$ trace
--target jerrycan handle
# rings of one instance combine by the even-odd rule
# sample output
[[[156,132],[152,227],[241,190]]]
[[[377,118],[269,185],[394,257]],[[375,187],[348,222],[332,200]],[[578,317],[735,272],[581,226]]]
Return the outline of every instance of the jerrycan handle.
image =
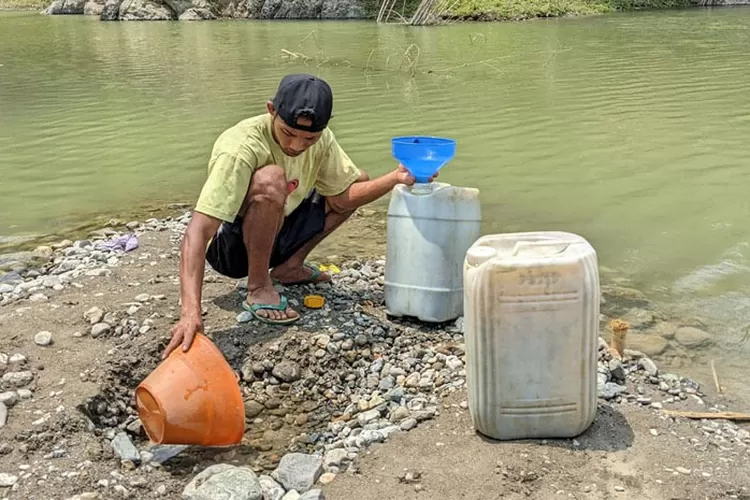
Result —
[[[534,250],[552,247],[560,247],[559,250],[550,254],[536,254],[540,256],[559,254],[567,250],[568,246],[583,243],[579,241],[553,240],[543,240],[541,241],[518,241],[513,248],[512,256],[520,256],[524,254],[531,254],[535,253]]]

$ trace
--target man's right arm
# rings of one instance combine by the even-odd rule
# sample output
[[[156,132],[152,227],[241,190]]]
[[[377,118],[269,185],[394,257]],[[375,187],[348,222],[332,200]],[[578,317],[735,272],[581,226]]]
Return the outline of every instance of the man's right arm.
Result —
[[[172,338],[163,355],[165,359],[170,352],[182,344],[182,351],[188,350],[196,333],[203,329],[201,300],[202,292],[202,285],[205,269],[205,252],[210,238],[215,235],[222,221],[213,217],[195,211],[187,227],[181,243],[180,262],[180,286],[181,308],[180,320],[173,330]]]
[[[232,154],[218,153],[212,157],[209,167],[209,174],[195,207],[192,218],[185,231],[181,245],[180,266],[180,284],[181,312],[179,321],[172,331],[172,338],[163,355],[163,359],[181,344],[183,352],[188,350],[196,333],[203,330],[201,301],[203,277],[205,270],[205,255],[209,240],[215,235],[222,221],[232,221],[239,210],[247,192],[254,166]]]

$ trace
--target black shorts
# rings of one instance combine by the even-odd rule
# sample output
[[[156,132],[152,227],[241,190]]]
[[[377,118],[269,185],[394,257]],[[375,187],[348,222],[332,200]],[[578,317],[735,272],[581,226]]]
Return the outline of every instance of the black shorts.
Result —
[[[302,246],[324,230],[326,214],[325,199],[313,189],[297,208],[285,218],[281,229],[274,243],[270,260],[269,268],[273,268],[287,261]],[[243,239],[242,228],[242,217],[237,217],[233,223],[223,222],[218,231],[209,244],[206,254],[206,259],[213,269],[219,273],[230,278],[238,279],[248,277],[248,253]]]

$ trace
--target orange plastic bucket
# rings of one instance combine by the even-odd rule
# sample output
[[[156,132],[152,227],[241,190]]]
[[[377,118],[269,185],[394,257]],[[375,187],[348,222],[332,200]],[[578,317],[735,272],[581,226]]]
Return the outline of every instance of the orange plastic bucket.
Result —
[[[143,426],[150,440],[157,444],[185,444],[209,446],[225,446],[239,444],[244,433],[245,417],[244,406],[237,376],[228,364],[219,349],[204,335],[197,333],[189,350],[185,353],[178,347],[136,388],[135,395],[137,409]]]

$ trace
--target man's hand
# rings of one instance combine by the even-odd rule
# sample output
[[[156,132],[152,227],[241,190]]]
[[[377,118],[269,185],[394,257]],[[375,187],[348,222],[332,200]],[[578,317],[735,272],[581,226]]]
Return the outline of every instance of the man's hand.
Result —
[[[416,180],[403,165],[399,164],[397,171],[397,180],[399,184],[404,184],[410,186],[414,184]],[[432,182],[436,178],[438,177],[438,173],[436,173],[431,177],[430,177],[428,182]]]
[[[192,315],[181,317],[180,321],[172,328],[172,338],[161,358],[164,359],[175,349],[182,344],[182,351],[185,352],[189,349],[196,333],[203,333],[203,323],[201,317]]]
[[[363,179],[353,183],[349,188],[342,193],[336,196],[327,197],[327,201],[334,211],[341,213],[347,211],[355,210],[364,205],[372,202],[388,193],[398,184],[412,185],[417,181],[408,171],[404,166],[399,164],[398,168],[387,173],[375,179],[370,179],[365,175]],[[438,176],[437,173],[428,179],[431,183]]]

